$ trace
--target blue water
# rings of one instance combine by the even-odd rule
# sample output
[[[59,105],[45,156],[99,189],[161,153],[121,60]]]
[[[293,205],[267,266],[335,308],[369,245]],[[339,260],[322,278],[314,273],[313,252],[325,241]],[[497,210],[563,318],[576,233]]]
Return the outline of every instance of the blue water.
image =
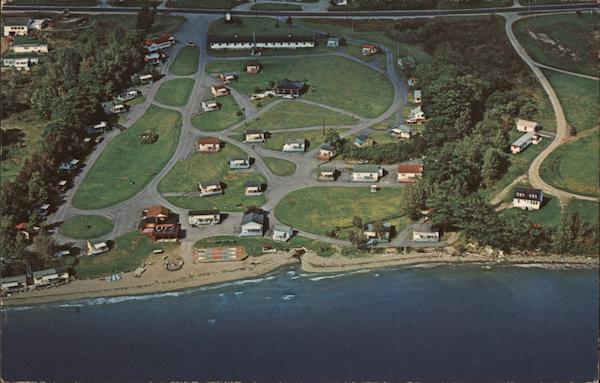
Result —
[[[441,267],[432,269],[407,269],[376,271],[322,278],[311,275],[299,275],[290,269],[278,271],[263,279],[163,295],[89,300],[24,308],[11,308],[3,313],[2,354],[2,377],[8,379],[73,381],[130,382],[154,380],[223,380],[305,382],[336,381],[441,381],[476,382],[590,381],[596,376],[598,323],[598,271],[546,271],[537,269],[460,267]]]

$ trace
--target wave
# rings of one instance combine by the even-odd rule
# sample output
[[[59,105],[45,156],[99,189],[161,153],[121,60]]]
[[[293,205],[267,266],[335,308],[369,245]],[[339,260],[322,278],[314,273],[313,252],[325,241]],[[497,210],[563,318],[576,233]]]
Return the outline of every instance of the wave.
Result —
[[[357,274],[366,273],[370,272],[370,270],[368,269],[361,269],[354,271],[350,272],[331,275],[327,275],[310,278],[308,278],[312,281],[318,281],[343,277],[345,276]]]
[[[285,295],[281,298],[284,300],[288,301],[293,299],[297,295],[292,294],[288,294],[290,295]]]

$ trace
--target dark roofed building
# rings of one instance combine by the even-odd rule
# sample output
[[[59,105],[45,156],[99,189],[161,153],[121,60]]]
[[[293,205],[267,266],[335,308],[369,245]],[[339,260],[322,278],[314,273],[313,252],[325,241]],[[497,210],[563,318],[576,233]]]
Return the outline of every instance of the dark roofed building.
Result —
[[[287,79],[282,79],[284,80],[279,80],[276,84],[274,88],[275,93],[280,96],[290,95],[294,97],[298,97],[304,90],[306,84],[302,81],[294,81]]]
[[[512,206],[514,207],[526,210],[540,210],[543,200],[543,190],[534,188],[522,187],[516,187],[514,191]]]

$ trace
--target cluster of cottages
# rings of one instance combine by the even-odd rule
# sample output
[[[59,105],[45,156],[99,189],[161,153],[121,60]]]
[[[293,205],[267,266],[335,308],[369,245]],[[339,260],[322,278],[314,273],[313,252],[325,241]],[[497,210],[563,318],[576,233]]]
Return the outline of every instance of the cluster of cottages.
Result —
[[[261,50],[268,49],[290,49],[315,48],[315,40],[314,36],[302,35],[295,35],[291,34],[279,36],[249,36],[241,36],[236,34],[232,36],[208,36],[208,45],[210,49],[219,50],[251,50],[255,54],[260,54]]]
[[[28,71],[33,65],[38,64],[42,55],[48,53],[48,45],[45,41],[29,36],[30,30],[45,28],[48,24],[48,19],[41,19],[33,20],[27,17],[7,17],[3,19],[3,36],[5,36],[10,44],[10,51],[2,57],[2,66],[15,68],[17,70],[23,70]]]
[[[413,124],[421,124],[425,122],[426,118],[425,114],[422,110],[421,104],[422,100],[422,93],[420,89],[416,89],[412,91],[412,102],[417,105],[409,110],[409,114],[406,119],[406,123]],[[414,78],[413,83],[414,85]]]
[[[532,144],[536,145],[542,141],[542,138],[537,132],[540,128],[537,122],[520,119],[518,119],[516,123],[517,131],[525,133],[511,144],[510,149],[513,154],[517,154],[520,153]]]
[[[69,267],[57,267],[31,272],[26,274],[3,278],[0,285],[1,295],[4,296],[11,294],[39,288],[45,288],[62,284],[69,282],[71,278]]]

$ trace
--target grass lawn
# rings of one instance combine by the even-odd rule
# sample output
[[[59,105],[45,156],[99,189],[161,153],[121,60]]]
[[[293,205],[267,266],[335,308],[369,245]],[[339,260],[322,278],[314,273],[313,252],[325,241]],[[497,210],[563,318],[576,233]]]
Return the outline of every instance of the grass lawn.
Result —
[[[544,194],[545,201],[543,207],[539,210],[525,212],[533,224],[538,224],[544,227],[557,227],[561,224],[562,215],[569,212],[578,212],[584,221],[592,225],[597,225],[598,221],[599,207],[598,203],[590,201],[572,200],[567,205],[566,209],[562,209],[560,203],[559,199],[551,195]],[[501,214],[508,215],[516,214],[520,209],[512,208],[505,211]]]
[[[216,61],[208,64],[207,71],[212,73],[237,72],[240,80],[230,85],[243,93],[250,95],[258,88],[265,89],[271,88],[271,81],[275,82],[284,78],[306,81],[309,88],[302,97],[353,112],[365,117],[375,117],[385,112],[393,100],[393,87],[389,80],[384,76],[361,64],[339,57],[311,57],[300,60],[284,58],[280,59],[261,59],[264,68],[258,75],[248,75],[241,72],[240,63],[233,61]]]
[[[378,219],[387,220],[397,219],[404,216],[401,207],[402,190],[397,188],[388,188],[384,187],[376,193],[371,193],[369,187],[313,187],[295,191],[289,194],[276,206],[275,213],[279,220],[291,226],[317,234],[325,234],[336,228],[351,228],[353,216],[360,216],[365,223]]]
[[[351,116],[324,108],[299,102],[289,101],[284,101],[263,114],[258,118],[248,124],[248,128],[268,130],[287,129],[327,125],[325,126],[336,125],[351,125],[355,123]]]
[[[270,11],[301,11],[303,10],[302,6],[297,4],[277,3],[266,3],[262,4],[255,4],[251,6],[251,10]]]
[[[556,132],[556,117],[550,101],[547,95],[541,86],[541,85],[536,84],[534,89],[524,89],[519,91],[525,93],[526,93],[536,101],[537,112],[530,118],[537,122],[544,130]]]
[[[389,133],[386,131],[372,131],[368,133],[368,136],[374,140],[375,144],[396,143],[400,142],[399,138],[394,137]]]
[[[195,80],[186,78],[180,78],[166,81],[162,83],[155,96],[156,101],[169,106],[185,106],[187,103],[195,84]]]
[[[191,157],[176,164],[173,168],[161,181],[158,186],[160,192],[194,192],[198,190],[198,182],[204,180],[219,180],[226,185],[223,195],[203,197],[168,197],[167,199],[178,206],[193,209],[203,209],[216,208],[227,211],[242,211],[249,206],[262,206],[267,200],[262,196],[244,196],[244,182],[253,180],[267,183],[265,178],[260,173],[252,171],[235,171],[229,170],[228,163],[229,158],[246,155],[242,150],[228,143],[219,153],[196,153]]]
[[[530,164],[537,155],[549,144],[550,140],[547,138],[543,138],[542,142],[536,145],[531,145],[524,151],[518,154],[513,154],[509,153],[510,164],[506,172],[502,178],[497,181],[493,187],[483,190],[483,194],[486,196],[491,197],[506,187],[518,177],[524,174],[526,174]],[[517,139],[517,138],[523,134],[513,129],[510,134],[511,142]]]
[[[139,192],[166,164],[174,152],[178,141],[181,125],[181,115],[177,112],[152,105],[147,111],[134,125],[116,137],[106,148],[102,154],[89,171],[73,197],[73,206],[82,209],[97,209],[107,207],[129,199]],[[153,144],[142,144],[139,137],[148,129],[158,135],[158,141]]]
[[[170,72],[176,75],[180,76],[184,76],[193,74],[197,72],[199,61],[199,50],[194,47],[186,47],[188,46],[182,48],[169,68]]]
[[[277,158],[271,157],[263,157],[263,160],[269,169],[275,174],[281,176],[288,176],[294,174],[297,166],[293,162]]]
[[[150,32],[149,31],[148,36],[156,36],[167,33],[175,33],[185,21],[187,19],[182,16],[168,16],[159,14],[155,16],[155,21]],[[121,26],[129,30],[135,28],[136,22],[136,15],[121,15],[111,14],[109,15],[93,15],[100,24],[105,24],[101,27],[109,28],[112,26]]]
[[[238,245],[244,247],[249,256],[257,256],[261,255],[263,246],[269,246],[279,250],[283,250],[295,247],[301,247],[303,246],[316,252],[318,255],[326,257],[334,254],[335,250],[331,245],[325,242],[310,239],[302,237],[296,235],[285,243],[273,241],[267,238],[261,237],[248,237],[226,236],[211,237],[197,241],[193,247],[196,248],[206,248],[226,246],[234,246]]]
[[[597,225],[599,221],[600,211],[599,207],[600,205],[596,202],[580,200],[574,200],[574,199],[569,202],[568,207],[567,206],[568,211],[578,212],[581,216],[584,221],[589,223],[593,225]]]
[[[216,36],[232,36],[236,34],[240,36],[252,36],[255,32],[257,37],[270,36],[278,36],[292,34],[298,36],[312,36],[311,32],[306,30],[300,29],[293,25],[287,24],[284,20],[279,22],[279,28],[275,27],[276,21],[274,18],[264,17],[243,17],[238,19],[240,23],[236,23],[226,22],[225,18],[221,18],[215,21],[210,24],[208,34]]]
[[[168,0],[167,7],[172,8],[194,8],[217,9],[230,9],[248,1],[246,0]]]
[[[595,35],[594,28],[598,21],[597,16],[584,13],[582,15],[570,14],[554,15],[524,19],[516,22],[513,26],[514,31],[519,40],[528,51],[534,60],[544,64],[566,70],[597,76],[598,72],[598,63],[596,53],[598,44],[600,40],[599,36]]]
[[[599,166],[600,158],[598,150],[600,146],[600,135],[597,131],[590,135],[587,135],[576,140],[563,145],[550,154],[541,166],[541,176],[552,185],[558,188],[584,195],[598,196],[599,174],[600,170]]]
[[[146,101],[146,97],[145,96],[141,96],[132,100],[126,101],[125,104],[130,107],[144,103]]]
[[[292,131],[288,132],[274,133],[269,137],[264,145],[265,148],[278,151],[281,151],[283,146],[284,142],[289,139],[300,138],[304,138],[306,141],[306,152],[324,143],[324,138],[322,130],[318,129],[319,130],[301,131]]]
[[[113,228],[111,220],[103,216],[93,215],[80,215],[69,218],[60,225],[60,233],[71,238],[78,239],[91,239],[103,236],[111,232]]]
[[[243,121],[243,115],[239,115],[236,113],[241,112],[241,109],[235,100],[233,96],[226,96],[224,97],[220,97],[216,100],[221,105],[221,109],[217,111],[202,113],[193,116],[191,120],[192,124],[197,128],[203,131],[220,131],[228,128],[235,124]]]
[[[598,106],[600,102],[599,89],[599,82],[597,81],[561,73],[549,70],[544,70],[544,73],[548,78],[558,97],[565,114],[568,123],[580,132],[598,126]]]
[[[139,267],[146,257],[150,255],[154,249],[165,249],[177,245],[153,242],[147,237],[135,231],[116,238],[115,243],[115,247],[109,252],[96,256],[86,256],[78,258],[78,263],[75,267],[75,271],[77,279],[90,279],[99,277],[114,273],[132,271]]]

